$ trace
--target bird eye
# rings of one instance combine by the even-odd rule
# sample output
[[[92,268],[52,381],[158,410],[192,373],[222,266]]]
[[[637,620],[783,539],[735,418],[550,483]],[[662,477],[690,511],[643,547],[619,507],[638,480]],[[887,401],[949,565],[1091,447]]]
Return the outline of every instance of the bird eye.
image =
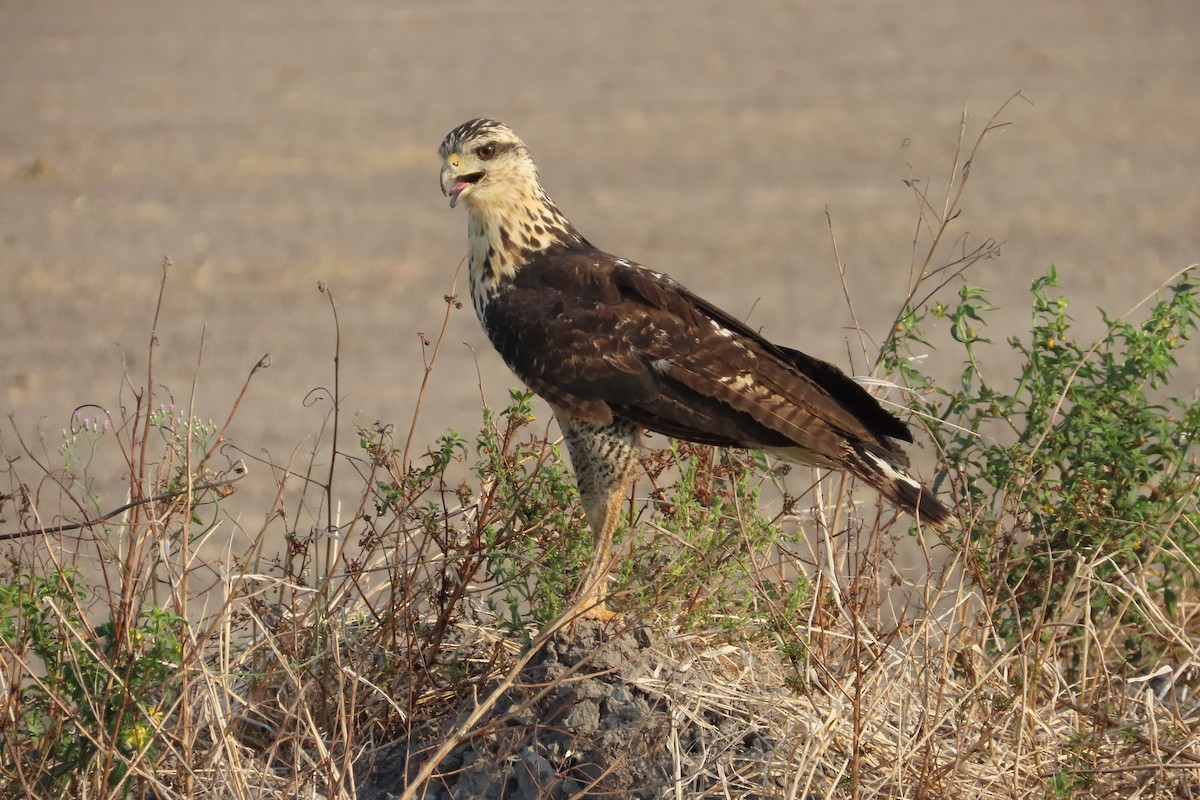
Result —
[[[493,143],[486,143],[479,147],[477,151],[477,154],[480,159],[486,161],[494,157],[496,153],[496,145]]]

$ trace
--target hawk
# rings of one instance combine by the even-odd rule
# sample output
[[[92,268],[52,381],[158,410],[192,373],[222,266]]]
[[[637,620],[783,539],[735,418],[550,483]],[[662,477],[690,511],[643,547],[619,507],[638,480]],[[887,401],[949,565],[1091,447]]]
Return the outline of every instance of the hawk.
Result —
[[[467,205],[469,285],[474,308],[490,340],[514,373],[552,407],[568,448],[585,514],[596,541],[593,557],[576,590],[576,607],[591,616],[610,616],[604,605],[613,535],[644,429],[702,444],[763,450],[791,461],[850,472],[923,523],[940,528],[950,523],[950,513],[928,490],[906,473],[907,459],[898,441],[913,442],[908,428],[837,367],[766,338],[664,274],[600,250],[583,237],[546,194],[527,146],[503,123],[478,117],[455,128],[442,141],[440,183],[452,206]]]

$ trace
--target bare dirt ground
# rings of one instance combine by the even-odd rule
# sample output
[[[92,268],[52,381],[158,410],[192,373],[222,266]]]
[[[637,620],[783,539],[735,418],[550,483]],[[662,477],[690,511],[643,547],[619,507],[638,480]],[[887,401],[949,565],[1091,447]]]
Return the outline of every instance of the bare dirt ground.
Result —
[[[377,420],[408,426],[422,373],[419,332],[436,333],[464,246],[464,213],[450,211],[437,188],[436,147],[445,132],[469,116],[490,115],[510,123],[530,145],[553,197],[594,243],[669,273],[783,341],[845,365],[850,318],[838,280],[824,210],[831,214],[860,322],[877,339],[904,295],[917,216],[907,177],[945,183],[964,105],[973,137],[1002,101],[1020,89],[1035,105],[1017,100],[1003,116],[1015,124],[988,140],[973,172],[959,232],[1004,240],[1004,256],[973,273],[1002,307],[995,339],[1026,330],[1028,281],[1056,263],[1079,321],[1098,331],[1094,305],[1122,312],[1180,267],[1200,259],[1200,8],[1188,0],[981,4],[762,2],[749,14],[726,2],[570,5],[536,0],[444,4],[233,2],[179,3],[0,0],[0,408],[27,440],[54,450],[75,406],[94,402],[116,413],[127,366],[134,387],[144,384],[147,342],[164,255],[172,262],[158,335],[156,379],[186,406],[195,376],[197,414],[223,419],[251,366],[266,353],[273,365],[255,378],[231,434],[243,449],[282,460],[316,431],[327,404],[305,407],[310,389],[331,384],[335,325],[317,282],[328,284],[340,308],[343,406],[365,425]],[[514,381],[489,347],[469,309],[455,313],[422,412],[418,443],[446,428],[475,429],[482,390],[496,404]],[[275,478],[260,469],[243,484],[242,498],[272,493]],[[1195,347],[1185,352],[1184,387],[1200,376]]]

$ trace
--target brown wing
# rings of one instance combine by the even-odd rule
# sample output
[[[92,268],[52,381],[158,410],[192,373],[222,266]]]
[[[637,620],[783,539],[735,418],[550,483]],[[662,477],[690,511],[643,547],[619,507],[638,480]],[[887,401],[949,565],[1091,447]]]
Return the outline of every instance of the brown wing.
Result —
[[[904,456],[888,437],[912,441],[907,428],[836,367],[789,348],[777,346],[669,278],[595,249],[549,250],[521,268],[510,285],[488,304],[484,321],[491,340],[516,374],[540,395],[573,415],[603,423],[617,416],[670,436],[709,444],[759,448],[798,447],[819,457],[841,461],[848,440],[895,461]]]

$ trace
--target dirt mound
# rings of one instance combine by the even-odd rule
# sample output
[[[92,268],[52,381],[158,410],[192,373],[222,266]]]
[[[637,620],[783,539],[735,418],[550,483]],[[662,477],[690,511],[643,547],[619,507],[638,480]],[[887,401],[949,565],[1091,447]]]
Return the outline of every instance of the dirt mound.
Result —
[[[573,633],[561,634],[531,660],[482,725],[443,760],[424,797],[505,799],[564,798],[576,796],[659,798],[668,787],[682,787],[687,796],[697,796],[721,783],[727,786],[743,773],[761,787],[777,743],[760,733],[748,708],[732,702],[723,710],[678,702],[685,695],[711,688],[711,672],[695,668],[695,659],[680,660],[664,654],[644,629],[613,635],[591,622],[580,622]],[[364,795],[372,798],[397,797],[441,739],[424,736],[402,744],[400,753],[376,768]],[[475,708],[476,697],[466,697],[459,704],[460,720]],[[492,687],[483,687],[480,698]]]

